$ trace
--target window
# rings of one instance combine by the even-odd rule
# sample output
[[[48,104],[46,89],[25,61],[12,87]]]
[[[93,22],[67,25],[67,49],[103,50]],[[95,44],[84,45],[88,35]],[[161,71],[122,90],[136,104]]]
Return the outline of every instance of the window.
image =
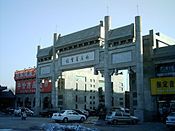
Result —
[[[76,91],[78,91],[78,83],[76,83]]]
[[[137,97],[137,92],[133,92],[133,97]]]
[[[119,98],[119,100],[123,100],[123,98]]]
[[[23,89],[24,88],[26,87],[26,83],[24,81],[22,84]]]
[[[95,99],[95,96],[93,96],[93,99]]]
[[[29,81],[27,84],[27,88],[30,88],[31,87],[31,83]]]
[[[76,103],[78,100],[78,96],[76,94]]]
[[[92,99],[92,96],[90,96],[90,99]]]
[[[18,89],[19,88],[21,87],[21,83],[19,81],[17,84]]]
[[[137,106],[137,100],[133,100],[133,105],[136,106]]]
[[[35,88],[36,86],[36,82],[34,81],[32,85],[32,88]]]
[[[85,93],[87,90],[87,85],[85,83]]]
[[[120,105],[123,106],[123,102],[120,102]]]
[[[32,76],[32,72],[29,72],[29,76]]]
[[[95,104],[95,101],[93,101],[93,104]]]
[[[84,96],[84,102],[86,102],[86,96]]]

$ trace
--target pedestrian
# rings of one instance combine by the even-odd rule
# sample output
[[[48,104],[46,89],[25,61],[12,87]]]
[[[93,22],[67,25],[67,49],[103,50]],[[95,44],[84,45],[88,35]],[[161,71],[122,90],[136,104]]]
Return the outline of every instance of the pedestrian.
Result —
[[[26,112],[25,108],[23,108],[25,107],[21,108],[21,118],[22,120],[26,120],[27,115]]]

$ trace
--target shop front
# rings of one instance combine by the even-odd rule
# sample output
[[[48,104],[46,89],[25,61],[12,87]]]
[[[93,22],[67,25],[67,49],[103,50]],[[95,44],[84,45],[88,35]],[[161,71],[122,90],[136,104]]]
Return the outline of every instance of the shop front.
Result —
[[[175,63],[167,63],[169,64],[165,64],[157,65],[156,72],[156,76],[155,78],[151,78],[151,92],[152,96],[156,97],[157,109],[157,113],[160,119],[160,120],[164,121],[166,117],[170,112],[175,111]]]

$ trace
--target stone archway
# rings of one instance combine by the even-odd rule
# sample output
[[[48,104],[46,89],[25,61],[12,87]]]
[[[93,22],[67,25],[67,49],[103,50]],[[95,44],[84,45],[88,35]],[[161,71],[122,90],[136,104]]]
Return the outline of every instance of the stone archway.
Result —
[[[64,36],[59,35],[58,37],[55,32],[53,42],[53,46],[42,49],[38,45],[37,61],[36,98],[36,110],[40,108],[40,86],[42,78],[50,77],[52,82],[51,103],[54,109],[58,107],[58,89],[56,85],[58,78],[61,77],[62,72],[76,69],[80,69],[90,67],[94,67],[94,74],[98,74],[99,71],[104,77],[105,87],[105,105],[108,112],[112,106],[112,96],[111,77],[114,73],[118,73],[118,70],[127,69],[134,66],[136,74],[136,83],[137,101],[135,113],[142,121],[143,119],[144,102],[143,95],[143,61],[142,57],[143,53],[142,44],[141,20],[140,16],[135,17],[135,22],[125,26],[119,28],[111,29],[111,20],[109,16],[106,16],[104,20],[104,26],[102,20],[99,25],[83,30]],[[44,108],[48,106],[48,97],[44,101]]]

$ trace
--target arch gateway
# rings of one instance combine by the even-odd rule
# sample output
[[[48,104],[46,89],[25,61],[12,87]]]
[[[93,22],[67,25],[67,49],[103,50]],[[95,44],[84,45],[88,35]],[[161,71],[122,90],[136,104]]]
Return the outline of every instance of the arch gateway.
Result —
[[[94,75],[101,73],[104,78],[105,86],[105,106],[109,112],[112,107],[112,94],[111,79],[111,75],[119,70],[128,69],[129,73],[130,82],[130,91],[132,95],[129,97],[132,99],[130,103],[130,109],[134,109],[134,115],[138,116],[142,122],[144,120],[147,118],[144,116],[151,116],[155,114],[156,106],[155,102],[152,101],[156,98],[151,95],[149,78],[153,75],[151,71],[149,75],[144,76],[143,73],[144,69],[143,64],[143,57],[146,56],[143,52],[143,41],[142,32],[141,17],[136,15],[134,22],[126,26],[121,27],[113,29],[111,29],[111,20],[110,16],[105,16],[104,21],[100,21],[99,25],[89,28],[70,34],[64,36],[58,35],[54,32],[53,45],[42,49],[38,45],[37,58],[37,65],[36,86],[36,90],[35,97],[36,95],[35,105],[36,113],[39,113],[40,109],[40,86],[42,79],[46,78],[50,79],[52,83],[51,102],[52,108],[58,108],[58,97],[59,93],[57,83],[60,78],[62,78],[62,72],[72,70],[85,68],[90,67],[94,67]],[[157,38],[154,37],[155,35],[153,31],[150,31],[150,34],[146,38],[148,42],[146,49],[151,48],[154,44],[154,42],[157,43]]]

